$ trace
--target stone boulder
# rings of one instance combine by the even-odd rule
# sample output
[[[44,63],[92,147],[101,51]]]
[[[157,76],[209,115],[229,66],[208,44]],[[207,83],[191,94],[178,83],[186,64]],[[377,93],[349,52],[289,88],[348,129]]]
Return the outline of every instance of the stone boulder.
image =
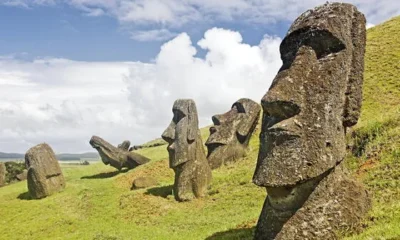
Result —
[[[148,177],[142,177],[136,178],[133,182],[132,189],[147,188],[149,187],[158,185],[158,181],[155,178],[147,176]]]
[[[34,146],[28,150],[25,156],[25,163],[27,167],[28,171],[27,176],[27,180],[29,193],[33,199],[38,199],[43,198],[51,195],[64,189],[66,184],[64,177],[59,164],[53,151],[49,145],[45,143]]]

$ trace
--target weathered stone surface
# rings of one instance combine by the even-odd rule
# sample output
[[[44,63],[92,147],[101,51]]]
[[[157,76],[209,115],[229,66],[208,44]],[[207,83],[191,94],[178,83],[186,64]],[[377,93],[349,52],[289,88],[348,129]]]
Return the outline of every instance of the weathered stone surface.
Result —
[[[172,111],[174,115],[170,124],[162,135],[163,139],[168,142],[169,164],[175,173],[175,178],[173,190],[175,199],[179,201],[185,201],[190,200],[194,197],[199,198],[205,196],[209,185],[211,181],[211,169],[208,164],[204,150],[200,133],[198,126],[198,119],[196,106],[194,101],[189,99],[179,99],[175,101]]]
[[[291,189],[294,194],[302,197],[299,202],[294,201],[290,194],[286,194],[284,199],[279,193],[275,195],[269,191],[268,194],[273,196],[267,197],[261,215],[258,224],[263,226],[262,229],[257,226],[256,233],[256,239],[337,239],[337,232],[339,229],[346,230],[357,228],[360,221],[371,206],[371,202],[367,193],[361,185],[349,177],[341,163],[339,165],[318,179],[310,180],[303,184],[316,187],[307,191],[307,187],[297,185]],[[303,206],[299,207],[294,206],[300,203]],[[300,192],[306,188],[306,192]],[[293,204],[293,208],[288,207]],[[284,200],[286,204],[282,204]]]
[[[6,173],[7,175],[6,167],[4,163],[0,163],[0,186],[2,186],[6,184]]]
[[[359,116],[361,104],[365,45],[365,17],[353,5],[341,3],[328,3],[303,13],[292,25],[280,47],[283,64],[267,93],[261,101],[264,112],[260,140],[260,147],[256,170],[252,179],[256,185],[266,187],[268,195],[257,225],[255,239],[319,239],[324,238],[335,239],[334,231],[354,227],[370,207],[370,200],[363,187],[352,180],[344,170],[341,163],[345,156],[345,129],[356,124]]]
[[[50,146],[45,143],[34,146],[28,150],[25,156],[25,163],[28,170],[27,177],[27,181],[29,193],[33,199],[38,199],[43,198],[51,195],[56,192],[58,192],[65,188],[66,183],[60,167],[55,155],[53,151]]]
[[[101,138],[97,136],[93,136],[89,142],[93,148],[94,148],[98,151],[101,158],[104,164],[109,165],[119,170],[123,168],[133,169],[138,166],[146,163],[150,161],[150,159],[139,154],[134,152],[130,152],[126,150],[126,143],[120,144],[121,148],[115,147]],[[128,147],[129,149],[129,144]]]
[[[213,169],[220,167],[223,164],[229,162],[233,162],[244,155],[250,139],[259,119],[260,110],[260,105],[250,99],[242,98],[237,101],[232,105],[231,110],[223,114],[213,116],[212,118],[214,126],[210,127],[210,135],[205,144],[207,146],[208,152],[207,158],[210,166]]]
[[[128,151],[130,146],[130,141],[126,140],[122,142],[122,143],[118,145],[118,148],[123,150]]]
[[[133,182],[132,189],[145,188],[147,188],[153,186],[158,185],[158,181],[155,178],[147,176],[148,177],[142,177],[136,178]]]

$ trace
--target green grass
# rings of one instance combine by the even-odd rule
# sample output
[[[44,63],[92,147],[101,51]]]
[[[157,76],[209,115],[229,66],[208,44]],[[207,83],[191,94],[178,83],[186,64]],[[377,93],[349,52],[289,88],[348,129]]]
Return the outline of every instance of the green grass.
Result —
[[[113,168],[98,163],[87,166],[61,165],[67,181],[67,188],[62,192],[41,200],[28,200],[26,181],[0,188],[0,225],[1,239],[184,239],[223,239],[227,236],[229,240],[232,233],[240,240],[244,236],[250,239],[252,228],[257,218],[266,194],[264,190],[257,187],[251,182],[258,146],[257,137],[253,137],[249,157],[242,159],[238,164],[226,166],[213,172],[213,184],[209,191],[210,195],[204,199],[181,203],[175,201],[172,195],[173,171],[168,168],[166,145],[138,150],[142,154],[154,158],[152,162],[145,166],[141,166],[126,173],[117,174]],[[150,174],[160,182],[159,186],[141,190],[130,190],[133,179]],[[207,138],[208,128],[203,128],[202,135]]]
[[[355,151],[349,155],[347,163],[356,175],[367,187],[373,198],[373,207],[365,221],[365,228],[362,233],[348,238],[349,239],[400,239],[400,34],[400,16],[368,30],[365,69],[365,79],[363,89],[364,95],[361,119],[349,139]]]
[[[255,167],[258,150],[258,128],[251,141],[247,156],[238,162],[214,171],[212,185],[207,198],[183,203],[176,202],[171,194],[174,174],[168,167],[166,145],[150,148],[144,148],[136,151],[152,159],[150,163],[127,172],[117,174],[113,168],[98,163],[87,166],[62,165],[67,182],[67,188],[62,192],[41,200],[28,200],[26,181],[0,188],[0,239],[188,239],[251,239],[255,225],[266,195],[265,190],[254,185],[251,181]],[[368,30],[368,36],[364,90],[364,100],[360,122],[348,136],[349,143],[352,147],[346,162],[355,176],[366,185],[373,198],[373,207],[365,221],[363,231],[358,234],[348,235],[346,239],[397,239],[400,234],[400,66],[400,17]],[[160,181],[158,186],[140,190],[130,190],[132,182],[135,178],[150,175]],[[208,128],[204,128],[201,133],[204,140],[208,137]]]

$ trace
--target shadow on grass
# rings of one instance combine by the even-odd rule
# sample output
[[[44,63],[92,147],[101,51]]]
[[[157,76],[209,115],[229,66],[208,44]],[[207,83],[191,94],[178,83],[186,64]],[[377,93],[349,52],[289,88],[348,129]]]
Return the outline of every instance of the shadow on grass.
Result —
[[[215,233],[212,235],[206,238],[206,240],[252,240],[253,238],[255,227],[253,227],[251,228],[231,229],[227,231],[219,232]]]
[[[115,176],[121,173],[125,173],[129,171],[131,169],[124,169],[124,170],[111,172],[101,173],[90,176],[84,176],[80,178],[82,179],[99,179],[110,178]]]
[[[168,185],[170,186],[155,187],[147,190],[147,192],[145,194],[157,196],[161,197],[166,198],[170,195],[172,195],[172,193],[173,185]]]
[[[17,198],[21,200],[32,200],[31,196],[30,196],[29,192],[27,192],[19,194]]]

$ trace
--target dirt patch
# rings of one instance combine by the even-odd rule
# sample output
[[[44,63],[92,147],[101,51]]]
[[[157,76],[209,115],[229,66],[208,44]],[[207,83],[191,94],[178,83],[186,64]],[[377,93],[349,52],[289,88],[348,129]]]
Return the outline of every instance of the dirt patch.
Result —
[[[359,179],[363,179],[366,173],[377,166],[378,161],[374,159],[370,159],[368,160],[362,164],[356,172],[356,178]]]
[[[258,220],[258,218],[254,218],[256,219],[253,219],[249,221],[242,223],[236,226],[236,229],[240,229],[251,228],[255,226]]]

